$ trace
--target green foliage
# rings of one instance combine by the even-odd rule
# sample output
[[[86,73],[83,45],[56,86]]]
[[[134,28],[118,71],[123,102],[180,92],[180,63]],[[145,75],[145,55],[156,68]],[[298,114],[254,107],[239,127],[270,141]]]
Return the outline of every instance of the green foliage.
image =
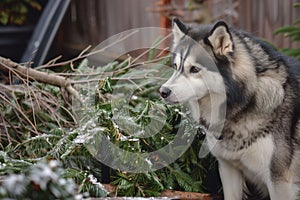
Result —
[[[2,112],[2,117],[14,125],[5,127],[10,130],[8,136],[0,138],[3,150],[0,155],[1,166],[0,171],[1,175],[6,176],[11,173],[19,173],[44,160],[57,160],[62,164],[63,172],[58,176],[68,179],[72,179],[77,186],[75,191],[85,196],[98,197],[109,195],[100,182],[101,178],[101,164],[97,156],[101,153],[100,149],[106,147],[103,143],[103,135],[118,147],[126,152],[152,152],[172,143],[178,131],[182,130],[181,140],[185,141],[198,130],[190,116],[190,112],[178,105],[167,105],[161,100],[157,91],[161,85],[172,73],[172,69],[167,70],[163,67],[171,61],[168,54],[159,60],[156,55],[164,55],[153,47],[146,56],[149,60],[140,64],[132,63],[127,60],[120,62],[114,62],[102,67],[91,68],[85,59],[76,70],[83,74],[91,74],[86,77],[79,76],[72,79],[92,86],[87,88],[85,84],[79,84],[77,88],[83,98],[84,107],[73,102],[72,113],[70,108],[63,100],[63,93],[54,87],[35,83],[31,84],[29,92],[12,93],[8,95],[4,92],[0,99],[0,108]],[[137,165],[149,169],[147,173],[134,173],[111,169],[111,183],[117,186],[116,196],[159,196],[162,190],[169,189],[198,192],[208,191],[205,185],[206,176],[215,165],[210,166],[205,163],[213,163],[210,157],[199,160],[198,155],[202,142],[202,133],[199,132],[191,146],[173,163],[156,171],[151,170],[153,161],[137,157],[133,162],[128,163],[125,155],[119,162],[133,168]],[[165,156],[176,154],[169,149]],[[148,137],[136,138],[137,133]],[[98,80],[93,86],[89,80]],[[24,193],[24,197],[31,197],[29,193]],[[138,68],[148,62],[149,66]],[[119,158],[117,152],[110,152]],[[14,101],[8,106],[4,103]],[[19,120],[22,126],[16,126]],[[157,61],[151,63],[152,58]],[[78,126],[73,126],[76,121]]]
[[[104,197],[108,195],[108,193],[101,183],[93,175],[88,172],[90,171],[72,168],[67,168],[64,173],[64,177],[68,178],[72,178],[79,186],[78,192],[82,194],[85,194],[94,197]]]
[[[9,145],[18,146],[20,142],[24,144],[23,146],[31,148],[30,146],[34,145],[39,152],[30,152],[22,151],[21,154],[25,156],[25,153],[32,158],[40,157],[44,153],[45,154],[51,147],[51,142],[55,142],[60,135],[63,134],[63,128],[71,127],[74,123],[74,117],[69,110],[59,89],[55,87],[38,83],[32,83],[31,87],[22,86],[17,90],[13,90],[10,92],[3,90],[0,91],[0,104],[1,120],[3,120],[5,132],[0,132],[1,138],[1,144],[0,149],[4,150],[5,146]],[[46,140],[42,139],[44,136]]]
[[[66,177],[71,178],[78,184],[77,193],[82,193],[96,197],[107,196],[107,192],[98,181],[95,182],[93,177],[101,178],[100,163],[94,158],[90,154],[83,144],[79,144],[73,141],[77,138],[78,134],[74,132],[66,133],[74,124],[75,120],[69,109],[63,100],[61,91],[55,87],[37,83],[32,83],[29,88],[25,88],[25,90],[15,91],[11,93],[0,92],[1,119],[8,123],[5,127],[7,134],[1,133],[1,147],[3,151],[0,152],[0,175],[5,176],[11,173],[20,173],[27,169],[33,164],[39,163],[45,159],[49,160],[60,160],[66,173]],[[23,192],[23,197],[31,198],[30,193]],[[32,189],[26,186],[24,190]],[[80,178],[79,174],[85,174]]]
[[[2,151],[0,151],[0,175],[3,176],[7,174],[9,172],[14,172],[19,173],[23,171],[23,169],[25,169],[31,166],[32,164],[32,163],[25,160],[19,159],[15,159],[10,157],[6,152]]]
[[[113,184],[118,186],[117,194],[120,196],[144,196],[142,197],[149,196],[159,196],[161,191],[165,188],[164,187],[158,177],[159,176],[158,174],[154,172],[144,173],[127,173],[117,172],[115,179],[112,183]]]
[[[169,76],[171,71],[165,71],[158,63],[151,68],[142,70],[132,69],[126,69],[126,72],[122,71],[119,74],[105,77],[97,86],[95,90],[99,91],[94,104],[96,108],[91,115],[99,118],[88,118],[79,128],[73,131],[78,133],[78,138],[81,143],[85,144],[92,154],[97,155],[97,149],[101,148],[101,135],[107,135],[114,144],[120,148],[128,152],[151,152],[161,148],[173,141],[180,125],[184,127],[183,141],[185,136],[189,135],[198,130],[187,115],[191,115],[188,111],[184,111],[181,106],[175,105],[168,105],[161,101],[157,92],[161,84],[153,79],[159,77],[161,78]],[[159,196],[161,191],[165,189],[171,189],[195,192],[205,192],[207,188],[203,185],[207,173],[216,166],[214,165],[206,169],[201,163],[211,162],[211,158],[200,160],[197,156],[202,143],[201,136],[200,132],[191,147],[174,163],[154,172],[150,171],[147,173],[132,173],[113,170],[112,184],[117,186],[116,194],[120,196]],[[101,69],[106,72],[111,71],[117,71],[123,68],[116,62],[114,65],[108,65]],[[135,138],[136,131],[146,135],[153,132],[157,134],[150,137],[145,137],[138,139]],[[133,162],[123,164],[128,166],[137,164]],[[155,54],[153,51],[149,56],[153,60]],[[152,123],[151,130],[147,128],[150,122]],[[113,94],[119,97],[116,99],[112,99]],[[140,166],[143,161],[137,159]],[[129,100],[126,95],[131,92]],[[162,60],[163,64],[169,60]],[[113,154],[117,157],[117,152],[113,152]],[[125,156],[121,160],[127,160]]]
[[[285,37],[287,37],[291,38],[291,41],[295,42],[299,42],[300,40],[300,29],[299,25],[300,23],[300,19],[294,21],[292,25],[288,26],[285,26],[280,28],[275,31],[275,34],[284,34]],[[299,61],[300,59],[300,48],[284,48],[286,49],[282,49],[282,52],[289,56],[291,56],[297,58]],[[296,8],[300,6],[299,2],[293,5]]]
[[[26,168],[23,168],[23,172],[19,174],[11,174],[5,177],[0,186],[0,197],[3,198],[26,199],[65,199],[81,199],[83,195],[77,195],[76,192],[77,185],[74,183],[73,179],[67,178],[62,177],[64,170],[60,167],[58,162],[52,160],[47,163],[45,162],[41,162],[36,165],[32,165]]]
[[[84,145],[75,143],[76,134],[63,134],[55,137],[56,142],[50,142],[52,136],[50,134],[48,138],[46,134],[45,135],[37,136],[19,144],[16,148],[6,152],[0,152],[0,159],[1,163],[0,170],[0,175],[6,175],[11,172],[18,173],[25,171],[32,166],[32,163],[43,163],[43,158],[60,160],[63,165],[64,170],[60,175],[63,177],[74,181],[78,186],[76,191],[86,196],[99,197],[107,196],[107,192],[96,177],[100,178],[101,176],[100,163],[89,154]],[[47,143],[51,145],[51,151],[43,151],[39,153],[42,145]],[[26,186],[24,190],[23,197],[31,197],[29,192],[31,188]],[[37,152],[39,157],[36,159],[31,159],[27,152]],[[21,159],[15,159],[7,155],[10,154],[14,156],[23,153]],[[43,195],[48,193],[50,191],[46,190],[41,192]],[[36,170],[32,170],[32,174],[36,173]],[[56,186],[60,188],[60,185]]]
[[[28,19],[28,17],[29,13],[33,11],[33,10],[40,11],[42,10],[41,3],[37,0],[1,0],[0,5],[0,24],[5,25],[21,25],[25,23]]]

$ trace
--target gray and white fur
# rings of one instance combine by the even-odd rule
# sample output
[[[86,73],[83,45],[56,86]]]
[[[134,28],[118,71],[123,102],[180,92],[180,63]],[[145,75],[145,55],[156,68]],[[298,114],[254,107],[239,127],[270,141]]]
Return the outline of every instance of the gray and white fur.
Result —
[[[292,58],[287,57],[276,51],[266,43],[245,32],[232,28],[221,20],[214,25],[196,26],[188,25],[175,18],[173,24],[174,43],[173,48],[173,66],[175,70],[172,76],[160,89],[160,93],[163,99],[170,103],[188,102],[195,120],[207,127],[218,123],[219,118],[212,114],[212,101],[216,101],[217,109],[226,108],[222,130],[217,133],[213,131],[207,133],[207,139],[212,153],[218,160],[220,174],[225,200],[232,200],[251,199],[251,192],[245,185],[254,185],[256,194],[262,199],[281,200],[295,200],[299,190],[300,170],[300,124],[299,120],[300,112],[300,63]],[[199,47],[205,50],[206,56],[201,52]],[[226,95],[221,95],[223,90]]]

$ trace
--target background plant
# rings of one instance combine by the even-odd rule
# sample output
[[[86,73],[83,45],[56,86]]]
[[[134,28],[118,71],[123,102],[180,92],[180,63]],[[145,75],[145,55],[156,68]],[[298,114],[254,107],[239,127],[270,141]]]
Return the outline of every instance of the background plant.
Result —
[[[0,5],[0,24],[5,25],[22,25],[27,22],[28,23],[30,23],[31,18],[29,17],[30,15],[34,16],[35,12],[38,12],[42,10],[42,8],[41,3],[37,0],[1,0]]]
[[[284,34],[285,37],[289,37],[293,43],[298,43],[299,45],[300,37],[300,29],[299,25],[300,23],[300,19],[294,21],[292,25],[286,26],[280,28],[275,31],[275,34]],[[284,48],[286,49],[282,49],[282,52],[289,56],[291,56],[297,58],[299,61],[300,59],[300,48]],[[299,9],[300,5],[300,3],[295,3],[297,4],[294,4],[295,9]]]

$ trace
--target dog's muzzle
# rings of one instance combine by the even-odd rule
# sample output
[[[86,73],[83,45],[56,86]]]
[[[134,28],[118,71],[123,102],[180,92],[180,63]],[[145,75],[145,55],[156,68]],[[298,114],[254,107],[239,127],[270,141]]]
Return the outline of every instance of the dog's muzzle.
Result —
[[[169,88],[165,87],[162,86],[159,91],[162,98],[166,99],[167,98],[168,98],[171,93],[171,90]]]

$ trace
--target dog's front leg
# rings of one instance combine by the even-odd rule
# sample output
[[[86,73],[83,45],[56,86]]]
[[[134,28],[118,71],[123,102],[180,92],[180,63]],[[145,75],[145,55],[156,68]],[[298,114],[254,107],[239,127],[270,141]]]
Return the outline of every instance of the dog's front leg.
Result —
[[[219,166],[219,170],[223,188],[224,195],[224,199],[227,200],[241,200],[243,195],[243,184],[244,180],[241,171],[240,171],[231,165],[226,161],[218,159]]]
[[[296,188],[291,182],[281,181],[279,182],[273,182],[268,184],[268,189],[270,194],[271,200],[294,200],[298,199],[296,197],[297,192]]]

